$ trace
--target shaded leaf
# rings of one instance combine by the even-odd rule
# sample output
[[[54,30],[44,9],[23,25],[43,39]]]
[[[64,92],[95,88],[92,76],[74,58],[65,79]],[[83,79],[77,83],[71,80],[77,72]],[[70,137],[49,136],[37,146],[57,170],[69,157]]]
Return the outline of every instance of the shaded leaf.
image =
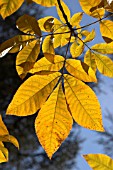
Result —
[[[34,34],[41,36],[41,30],[40,30],[37,20],[33,17],[25,14],[19,18],[16,23],[16,27],[21,31],[27,34],[36,35]]]
[[[6,41],[1,44],[0,45],[0,58],[2,58],[4,56],[8,53],[15,53],[19,51],[31,41],[35,39],[35,37],[34,36],[22,35],[18,35]]]
[[[95,72],[90,68],[92,67],[90,67],[86,64],[80,61],[81,60],[67,59],[66,62],[66,68],[68,72],[78,79],[83,81],[86,82],[97,82],[96,75],[95,77]]]
[[[35,40],[31,42],[29,44],[23,48],[23,50],[21,50],[17,56],[16,61],[16,69],[18,73],[19,76],[23,79],[26,75],[28,71],[32,68],[35,62],[38,57],[40,50],[40,44],[39,40]]]
[[[65,97],[62,90],[62,86],[61,84],[56,87],[56,88],[50,96],[39,112],[35,122],[35,127],[36,133],[41,144],[45,150],[48,155],[48,156],[51,160],[51,158],[54,152],[58,149],[62,142],[66,139],[69,134],[72,127],[73,120],[67,108]]]
[[[102,117],[101,112],[100,105],[95,94],[91,89],[90,87],[85,84],[81,81],[69,75],[64,75],[64,81],[65,93],[67,102],[69,105],[70,110],[75,121],[80,125],[91,130],[102,131],[104,131],[102,123]]]
[[[57,72],[58,73],[51,74],[47,76],[42,76],[36,75],[32,76],[25,81],[19,88],[13,98],[11,102],[8,107],[7,112],[7,114],[21,116],[26,116],[34,114],[39,109],[40,109],[52,91],[55,85],[57,84],[59,77],[61,74]]]
[[[4,20],[7,16],[9,16],[17,10],[19,9],[22,4],[23,4],[24,0],[15,0],[17,1],[13,0],[0,0],[0,13]]]
[[[89,154],[87,155],[83,155],[84,158],[93,170],[112,170],[113,168],[113,161],[109,156],[102,154]]]

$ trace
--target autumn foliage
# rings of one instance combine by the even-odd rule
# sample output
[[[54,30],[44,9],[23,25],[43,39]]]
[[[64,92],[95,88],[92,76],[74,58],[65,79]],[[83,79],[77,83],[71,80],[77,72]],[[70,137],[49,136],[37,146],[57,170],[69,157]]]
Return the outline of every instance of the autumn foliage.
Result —
[[[21,79],[25,78],[28,73],[32,75],[19,87],[7,109],[7,115],[26,116],[34,114],[38,111],[38,114],[35,121],[35,130],[38,138],[42,146],[50,159],[60,146],[64,140],[68,137],[73,124],[73,120],[81,126],[88,129],[103,132],[104,130],[102,122],[102,115],[100,105],[94,91],[85,82],[97,82],[96,74],[97,70],[105,76],[113,78],[113,61],[106,55],[113,54],[113,22],[107,19],[107,17],[112,15],[113,9],[113,3],[106,0],[79,0],[81,7],[83,11],[76,13],[72,16],[68,7],[62,0],[33,0],[30,1],[47,7],[56,6],[56,11],[58,14],[60,20],[51,16],[49,16],[39,19],[38,21],[33,17],[26,15],[21,16],[16,22],[16,26],[22,33],[22,35],[18,35],[4,42],[0,46],[0,57],[4,57],[8,53],[18,53],[16,59],[16,70]],[[92,154],[83,156],[92,168],[97,170],[110,169],[107,167],[113,167],[113,161],[105,155],[99,154],[95,155]],[[24,0],[14,1],[16,0],[0,0],[0,13],[3,19],[15,12],[22,4]],[[98,23],[100,27],[100,32],[105,42],[89,46],[88,42],[92,41],[96,36],[95,28],[90,33],[86,28],[93,24]],[[0,131],[0,141],[2,141],[0,146],[1,154],[0,158],[2,159],[2,153],[5,153],[7,159],[7,151],[2,142],[3,142],[9,139],[9,134],[7,133],[8,137],[4,136],[5,131]],[[81,26],[80,21],[81,23],[82,17],[86,14],[97,19],[96,21],[87,25]],[[55,49],[65,47],[66,50],[63,56],[57,54]],[[87,50],[84,55],[84,61],[80,60],[79,56],[83,55],[86,46]],[[7,131],[6,128],[1,119],[1,129]],[[38,59],[41,49],[43,53],[43,58]],[[112,12],[106,15],[107,11]],[[105,161],[105,165],[101,162]],[[2,162],[7,160],[3,159]],[[17,144],[13,143],[17,146]]]

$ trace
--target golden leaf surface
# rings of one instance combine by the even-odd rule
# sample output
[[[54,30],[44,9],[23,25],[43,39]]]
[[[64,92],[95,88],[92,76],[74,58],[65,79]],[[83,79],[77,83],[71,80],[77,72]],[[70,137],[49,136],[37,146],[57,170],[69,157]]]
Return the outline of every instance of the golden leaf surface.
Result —
[[[67,59],[66,62],[66,68],[68,72],[76,78],[85,82],[97,82],[96,75],[95,77],[95,72],[93,71],[91,67],[90,67],[86,64],[82,62],[79,60],[71,59]]]
[[[72,27],[78,26],[80,23],[82,19],[83,13],[84,12],[80,12],[76,13],[72,16],[70,20],[70,25],[71,23]]]
[[[49,7],[57,5],[57,0],[31,0],[34,2],[43,6]]]
[[[11,102],[8,107],[7,112],[7,114],[12,115],[22,116],[26,116],[34,114],[37,110],[41,108],[41,107],[45,102],[48,96],[49,96],[57,82],[61,74],[58,72],[56,73],[54,73],[47,76],[43,76],[37,75],[32,76],[25,81],[19,88],[13,98]]]
[[[85,84],[81,81],[71,76],[66,74],[65,76],[64,74],[64,80],[65,94],[67,102],[69,105],[70,110],[75,121],[80,125],[91,130],[102,131],[104,131],[102,123],[102,117],[101,112],[100,105],[95,94],[88,85]]]
[[[42,49],[43,53],[49,53],[54,55],[55,54],[54,47],[54,43],[53,45],[54,40],[52,39],[55,37],[51,36],[47,36],[44,40],[42,45]]]
[[[113,170],[113,158],[112,160],[109,156],[102,154],[89,154],[87,155],[83,155],[84,159],[85,159],[92,169],[93,170]]]
[[[64,59],[63,57],[59,55],[55,55],[54,62],[54,63],[49,62],[45,57],[42,58],[35,63],[33,67],[29,72],[33,74],[35,73],[47,71],[54,72],[58,71],[63,67]]]
[[[85,43],[88,42],[92,41],[95,37],[96,35],[94,28],[86,37],[84,40]]]
[[[105,43],[101,43],[99,44],[95,44],[95,45],[91,47],[91,49],[99,53],[104,54],[113,54],[113,43],[107,43],[109,44]]]
[[[100,31],[102,36],[106,43],[107,42],[108,43],[113,41],[113,21],[108,20],[104,20],[100,22]]]
[[[66,139],[69,134],[72,127],[73,120],[67,108],[67,106],[64,94],[63,93],[62,86],[60,83],[52,93],[39,112],[35,122],[35,127],[36,133],[41,144],[45,150],[50,160],[54,152],[58,149],[62,142]]]
[[[79,45],[76,41],[71,45],[70,50],[70,52],[73,58],[79,57],[83,52],[84,48],[84,44],[81,42]]]
[[[15,0],[17,1],[13,0],[0,0],[0,13],[4,20],[7,16],[9,16],[17,10],[19,9],[22,4],[23,4],[24,0]]]
[[[26,75],[30,69],[32,69],[33,66],[35,62],[38,57],[40,50],[40,44],[39,40],[35,40],[31,42],[20,51],[17,56],[16,61],[16,69],[17,71],[19,76],[23,79]]]

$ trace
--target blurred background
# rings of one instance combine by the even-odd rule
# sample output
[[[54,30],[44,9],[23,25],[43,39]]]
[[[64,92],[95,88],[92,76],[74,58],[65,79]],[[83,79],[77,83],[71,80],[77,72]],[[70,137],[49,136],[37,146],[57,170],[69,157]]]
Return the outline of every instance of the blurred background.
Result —
[[[98,98],[102,108],[102,113],[104,125],[106,132],[102,133],[92,131],[83,128],[74,123],[73,128],[70,135],[62,145],[59,150],[55,153],[51,161],[48,158],[43,149],[40,145],[36,136],[34,128],[34,121],[37,115],[37,113],[32,116],[26,117],[6,116],[5,113],[6,109],[12,98],[19,86],[23,81],[19,77],[16,71],[15,64],[16,54],[9,54],[4,57],[0,59],[0,112],[7,127],[11,135],[14,135],[18,140],[20,144],[20,148],[19,152],[12,144],[5,144],[9,151],[9,162],[0,164],[0,170],[62,170],[91,170],[81,155],[91,153],[105,153],[113,158],[113,103],[113,79],[100,75],[100,73],[97,73],[98,79],[98,84],[91,83],[89,84],[95,92]],[[38,5],[34,3],[28,4],[25,2],[19,10],[9,17],[4,20],[0,17],[0,44],[6,40],[18,34],[19,32],[16,27],[16,20],[24,14],[27,14],[33,16],[37,19],[46,16],[53,16],[58,18],[57,13],[55,7],[50,8],[46,8]],[[68,6],[71,11],[72,16],[76,12],[82,11],[79,5],[78,0],[63,0]],[[94,27],[96,31],[96,39],[87,45],[91,46],[97,43],[103,42],[102,38],[99,31],[99,25],[95,24],[87,28],[90,32]],[[96,20],[86,15],[84,15],[81,26],[85,25]],[[62,56],[65,51],[65,46],[61,52]],[[108,18],[112,20],[113,18]],[[113,58],[113,56],[109,57]]]

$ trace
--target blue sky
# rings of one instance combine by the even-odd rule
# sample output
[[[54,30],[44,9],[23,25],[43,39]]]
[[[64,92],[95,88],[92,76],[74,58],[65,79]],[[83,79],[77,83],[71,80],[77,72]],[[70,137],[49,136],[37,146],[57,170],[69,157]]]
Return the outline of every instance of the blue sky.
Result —
[[[107,110],[112,111],[113,109],[113,103],[112,105],[113,97],[112,87],[113,85],[113,79],[103,76],[101,76],[103,83],[100,84],[100,88],[106,93],[98,93],[97,91],[97,96],[101,105],[103,117],[104,126],[105,125],[107,124],[106,118],[105,120],[105,115],[107,115],[107,113],[106,109],[109,109]],[[80,152],[81,156],[82,154],[95,153],[104,153],[101,146],[97,144],[97,142],[98,136],[96,132],[88,130],[88,129],[81,128],[81,133],[82,137],[86,138],[86,140],[82,146],[82,148]],[[64,0],[64,1],[68,6],[71,11],[72,16],[75,12],[80,12],[81,10],[80,6],[78,2],[78,0]],[[91,169],[85,161],[79,154],[77,160],[78,165],[76,166],[78,166],[77,170],[91,170]],[[103,42],[103,40],[101,36],[99,36],[100,34],[99,28],[98,24],[96,24],[90,27],[89,26],[89,30],[91,30],[95,28],[97,37],[94,41],[92,41],[91,45],[101,42]],[[46,16],[48,15],[52,16],[57,17],[56,9],[54,7],[46,9],[45,7],[45,11],[44,15]],[[81,23],[82,26],[94,21],[96,20],[94,18],[85,15],[82,22]],[[73,170],[76,170],[76,168],[73,168]]]

